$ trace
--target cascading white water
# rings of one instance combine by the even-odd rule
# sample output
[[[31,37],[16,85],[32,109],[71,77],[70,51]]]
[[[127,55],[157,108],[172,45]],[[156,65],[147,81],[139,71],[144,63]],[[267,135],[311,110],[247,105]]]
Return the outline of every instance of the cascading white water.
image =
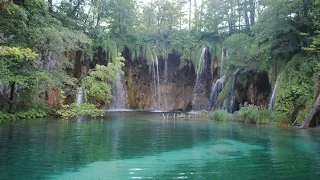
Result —
[[[85,95],[85,91],[82,87],[78,87],[77,90],[76,101],[76,105],[78,105],[79,106],[83,101],[84,103]]]
[[[153,93],[152,108],[155,110],[159,110],[161,108],[160,101],[160,83],[159,70],[159,66],[158,57],[155,55],[156,56],[152,57],[152,70],[153,88]]]
[[[200,107],[201,99],[200,95],[204,90],[203,91],[203,86],[201,82],[200,81],[201,77],[203,74],[205,67],[205,57],[207,49],[208,48],[204,47],[201,54],[198,66],[197,75],[197,76],[194,89],[192,105],[194,110],[199,110],[204,108],[202,107]],[[206,106],[205,108],[207,108]]]
[[[225,77],[225,76],[224,74],[221,78],[216,81],[212,87],[211,93],[210,96],[209,105],[208,109],[211,110],[214,106],[217,100],[219,94],[222,90],[224,85]]]
[[[233,113],[235,111],[234,107],[235,109],[236,97],[235,88],[236,78],[239,71],[239,69],[237,69],[237,71],[233,73],[232,82],[232,86],[230,98],[230,103],[228,108],[228,112]]]
[[[221,63],[220,67],[221,65],[220,70],[220,75],[222,76],[223,73],[224,75],[223,69],[224,55],[224,50],[222,47],[221,54]]]
[[[161,109],[161,105],[160,100],[161,96],[160,92],[161,94],[160,89],[160,82],[159,67],[159,63],[157,55],[155,55],[156,64],[156,68],[157,74],[156,72],[157,80],[157,94],[158,100],[157,98],[158,102],[157,101],[158,105],[158,109]]]
[[[164,82],[167,83],[168,77],[168,64],[167,60],[165,60],[164,73]]]
[[[205,62],[205,56],[207,48],[205,46],[202,50],[202,51],[199,63],[197,74],[197,78],[198,80],[201,74],[202,76],[203,71],[205,67],[204,68]]]
[[[268,110],[274,111],[272,110],[274,110],[274,106],[276,93],[277,86],[280,75],[279,75],[276,80],[275,84],[273,88],[272,93],[270,100],[268,104]]]
[[[127,109],[128,107],[127,97],[127,93],[124,86],[120,68],[116,65],[115,68],[117,75],[117,81],[114,82],[112,88],[112,97],[110,105],[110,109]]]

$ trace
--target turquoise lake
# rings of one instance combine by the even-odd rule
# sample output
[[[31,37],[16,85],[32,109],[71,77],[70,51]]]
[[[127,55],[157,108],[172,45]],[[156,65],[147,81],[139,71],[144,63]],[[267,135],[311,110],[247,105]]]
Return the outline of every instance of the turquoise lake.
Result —
[[[230,122],[217,122],[204,119],[163,119],[162,113],[140,112],[111,112],[105,117],[94,118],[54,119],[21,120],[17,121],[0,123],[0,179],[60,179],[65,180],[72,179],[76,180],[101,179],[199,179],[230,179],[234,180],[251,179],[320,179],[320,131],[316,129],[301,130],[290,127],[281,127]]]

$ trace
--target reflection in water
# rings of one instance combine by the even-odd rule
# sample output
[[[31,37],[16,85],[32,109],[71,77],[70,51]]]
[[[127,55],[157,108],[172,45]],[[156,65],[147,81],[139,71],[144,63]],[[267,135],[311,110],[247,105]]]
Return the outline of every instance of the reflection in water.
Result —
[[[87,119],[59,120],[55,119],[8,122],[0,124],[0,171],[1,179],[120,179],[131,179],[135,178],[170,179],[180,178],[201,179],[260,179],[268,178],[287,179],[316,179],[320,176],[318,169],[320,163],[319,132],[311,130],[300,130],[248,124],[214,122],[205,120],[163,119],[161,113],[130,112],[114,113],[109,112],[109,116],[104,119]]]

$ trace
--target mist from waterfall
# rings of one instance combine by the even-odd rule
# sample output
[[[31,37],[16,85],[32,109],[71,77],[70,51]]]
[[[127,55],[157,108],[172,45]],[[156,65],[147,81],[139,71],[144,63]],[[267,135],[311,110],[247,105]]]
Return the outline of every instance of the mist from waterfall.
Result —
[[[110,105],[110,109],[127,109],[128,107],[128,98],[126,90],[123,82],[123,78],[121,74],[121,70],[116,64],[115,68],[117,77],[117,80],[113,83],[112,90],[112,97]]]

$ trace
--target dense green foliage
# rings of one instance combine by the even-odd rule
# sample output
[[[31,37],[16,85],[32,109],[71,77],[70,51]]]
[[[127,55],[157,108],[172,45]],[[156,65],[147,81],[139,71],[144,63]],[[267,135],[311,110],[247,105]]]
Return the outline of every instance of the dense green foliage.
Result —
[[[194,64],[198,64],[201,48],[207,46],[221,73],[231,74],[233,70],[248,68],[260,71],[269,71],[270,84],[274,84],[277,76],[284,70],[279,87],[278,97],[276,103],[276,111],[291,122],[294,118],[303,116],[312,103],[312,94],[314,78],[320,74],[317,62],[320,44],[320,20],[319,0],[310,0],[306,1],[296,0],[288,1],[276,0],[228,0],[180,1],[158,0],[141,3],[136,0],[103,0],[97,1],[75,0],[66,1],[16,0],[16,1],[0,1],[0,81],[2,86],[11,90],[2,93],[3,99],[0,103],[0,110],[12,113],[16,111],[37,108],[45,106],[48,94],[52,89],[66,93],[65,101],[59,105],[70,104],[75,95],[74,90],[78,86],[84,86],[87,92],[89,103],[107,104],[111,96],[111,84],[116,78],[116,68],[122,69],[124,60],[118,53],[126,52],[125,56],[133,60],[146,60],[151,64],[157,56],[167,60],[170,53],[175,53],[180,56],[181,61],[190,61]],[[230,79],[218,98],[217,103],[222,107],[225,99],[230,92],[231,84]],[[105,56],[104,62],[95,60],[100,48]],[[85,64],[92,69],[83,70],[81,66]],[[242,78],[242,84],[246,84],[246,79]],[[304,54],[297,58],[296,54]]]
[[[9,113],[1,112],[0,110],[0,122],[6,120],[10,120],[25,119],[29,119],[40,118],[48,116],[48,111],[43,109],[30,109],[27,111],[19,111],[13,114]]]
[[[238,111],[233,114],[231,114],[224,110],[216,110],[212,112],[210,112],[209,117],[210,119],[218,121],[237,121],[250,123],[263,124],[277,123],[277,118],[276,118],[274,113],[262,107],[255,106],[251,105],[247,105],[249,106],[241,107],[239,111]]]
[[[120,55],[122,54],[117,54],[119,55],[115,58],[113,63],[108,63],[108,65],[106,66],[100,65],[96,65],[96,68],[92,71],[90,72],[88,76],[84,78],[83,83],[87,93],[89,99],[93,99],[99,101],[107,102],[111,99],[112,95],[111,92],[111,88],[112,82],[116,80],[117,76],[116,68],[120,68],[121,69],[124,65],[123,60],[124,62],[124,58]]]
[[[83,103],[79,105],[73,103],[69,105],[62,105],[61,109],[59,109],[56,113],[64,118],[79,116],[87,115],[94,116],[99,116],[103,114],[103,111],[96,108],[97,107],[93,104]]]
[[[241,107],[239,111],[235,112],[233,116],[235,121],[242,121],[252,123],[263,124],[272,123],[276,123],[276,119],[273,112],[270,111],[262,107],[255,106],[251,105],[245,107]]]
[[[232,114],[231,114],[224,110],[216,110],[214,111],[209,113],[209,118],[213,120],[220,121],[231,121],[232,119]]]
[[[281,120],[285,123],[292,123],[295,119],[299,111],[306,109],[305,111],[310,110],[310,106],[313,101],[313,90],[315,78],[319,78],[318,77],[320,70],[320,62],[318,58],[314,57],[305,57],[301,55],[296,55],[287,65],[285,69],[281,74],[279,84],[277,88],[276,103],[276,112],[283,117],[287,117]],[[305,112],[298,117],[298,123],[301,123],[307,114],[307,112]]]

